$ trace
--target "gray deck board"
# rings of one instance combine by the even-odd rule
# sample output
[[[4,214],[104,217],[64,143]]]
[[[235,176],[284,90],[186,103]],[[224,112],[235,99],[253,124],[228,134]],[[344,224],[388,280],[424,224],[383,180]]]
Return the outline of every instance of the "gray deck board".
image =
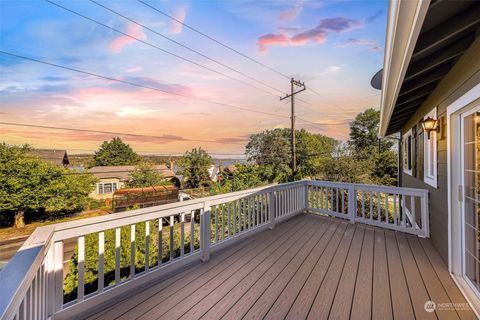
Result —
[[[90,319],[305,319],[438,319],[475,319],[472,311],[438,310],[428,314],[424,308],[425,301],[432,300],[438,303],[465,303],[465,299],[450,276],[442,260],[428,239],[422,239],[401,233],[358,224],[350,224],[343,220],[308,214],[304,214],[279,224],[274,229],[260,232],[214,254],[208,262],[195,264],[159,282],[154,283],[105,307],[102,311],[89,315]]]

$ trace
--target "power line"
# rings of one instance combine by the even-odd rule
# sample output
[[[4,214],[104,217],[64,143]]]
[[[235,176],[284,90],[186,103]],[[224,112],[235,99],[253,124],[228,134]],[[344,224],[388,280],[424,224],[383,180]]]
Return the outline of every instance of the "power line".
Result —
[[[350,122],[346,122],[330,123],[319,123],[310,121],[297,116],[296,118],[299,120],[309,124],[316,125],[323,125],[327,126],[340,125],[350,124]]]
[[[212,37],[190,25],[186,24],[185,22],[181,21],[161,10],[146,2],[142,0],[136,0],[139,2],[152,9],[160,14],[173,20],[187,28],[228,49],[253,62],[266,68],[276,73],[285,78],[290,79],[290,76],[287,75],[278,70],[271,67],[249,56],[218,40]],[[326,96],[321,94],[310,86],[306,86],[307,89],[311,91],[315,94],[321,97]],[[313,106],[314,105],[302,99],[296,99],[306,104]],[[334,105],[342,109],[343,108],[334,103]],[[363,99],[363,98],[355,100],[355,101]]]
[[[114,81],[129,85],[143,88],[186,98],[214,104],[225,107],[246,111],[261,114],[273,116],[283,118],[289,118],[288,116],[266,112],[256,110],[215,101],[202,98],[189,96],[184,94],[177,93],[162,89],[146,85],[136,83],[108,76],[100,75],[92,72],[86,71],[64,66],[49,62],[13,53],[0,50],[0,53],[12,56],[18,58],[63,69],[92,76],[100,78],[111,81]]]
[[[190,63],[196,66],[225,77],[231,80],[236,81],[245,85],[264,92],[272,96],[272,93],[264,89],[260,88],[242,80],[232,77],[226,74],[214,69],[196,62],[190,59],[184,57],[177,54],[164,49],[156,45],[136,37],[112,27],[105,24],[99,21],[86,16],[76,11],[72,10],[54,2],[49,0],[44,0],[60,8],[76,15],[90,21],[123,35],[137,41],[175,57],[182,60]]]
[[[66,131],[87,132],[92,133],[107,134],[127,136],[155,138],[162,140],[174,141],[183,142],[181,141],[196,142],[202,142],[213,143],[226,144],[245,145],[241,143],[229,142],[225,142],[212,140],[190,139],[184,138],[180,139],[176,139],[162,136],[149,135],[126,133],[120,132],[104,131],[92,130],[88,129],[72,128],[39,125],[33,124],[28,124],[9,122],[0,122],[0,125],[5,125],[25,127],[39,128],[46,129],[61,130]]]
[[[153,6],[141,0],[137,0],[141,3],[149,7],[155,11],[181,24],[187,28],[201,35],[222,46],[232,51],[253,62],[278,74],[279,75],[288,79],[291,78],[287,75],[261,62],[247,55],[216,39],[181,21],[173,17]]]
[[[249,79],[265,86],[282,94],[285,93],[284,92],[274,87],[247,74],[219,61],[208,56],[194,49],[160,33],[153,29],[143,24],[120,13],[94,0],[89,0],[93,3],[129,21],[150,31],[155,34],[184,48],[199,55],[204,58],[216,63]]]

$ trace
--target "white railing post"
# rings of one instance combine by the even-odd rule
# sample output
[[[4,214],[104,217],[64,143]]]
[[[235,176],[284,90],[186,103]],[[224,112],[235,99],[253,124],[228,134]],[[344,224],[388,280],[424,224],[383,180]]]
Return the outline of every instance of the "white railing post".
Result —
[[[47,266],[46,270],[47,274],[47,293],[45,298],[47,302],[46,307],[46,312],[47,318],[53,317],[55,310],[55,291],[54,293],[55,287],[55,243],[52,238],[50,241],[49,250],[47,254]]]
[[[356,203],[355,186],[356,185],[352,184],[348,186],[348,212],[350,219],[350,223],[354,224],[355,223],[356,207]]]
[[[211,209],[209,203],[204,203],[203,211],[201,215],[200,234],[200,238],[202,257],[202,261],[205,262],[209,260],[210,256],[210,242],[211,234],[210,236],[211,230]]]
[[[274,229],[275,225],[275,210],[276,210],[275,206],[276,200],[275,202],[276,197],[276,193],[275,191],[271,191],[269,194],[269,204],[268,208],[269,222],[269,229]]]
[[[64,261],[63,256],[64,250],[63,245],[63,241],[59,241],[54,243],[54,260],[55,280],[54,293],[53,291],[54,297],[54,313],[62,309],[63,303],[63,283],[64,279],[63,274],[63,263]]]
[[[304,210],[302,211],[307,212],[309,209],[309,182],[307,181],[304,182],[305,190],[305,196],[304,194],[305,199]]]
[[[429,211],[428,196],[428,192],[429,191],[425,190],[421,198],[421,211],[422,227],[423,235],[428,238],[430,236],[429,229]]]

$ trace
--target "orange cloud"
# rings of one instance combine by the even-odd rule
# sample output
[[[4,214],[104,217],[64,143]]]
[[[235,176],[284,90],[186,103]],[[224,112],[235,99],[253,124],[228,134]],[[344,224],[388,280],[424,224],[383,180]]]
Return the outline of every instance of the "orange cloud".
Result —
[[[144,32],[142,27],[138,25],[133,23],[129,23],[127,32],[126,33],[131,36],[131,37],[129,37],[125,35],[120,36],[114,39],[110,44],[110,48],[114,53],[118,53],[122,51],[125,46],[136,41],[135,39],[131,38],[132,37],[137,38],[143,40],[147,38]]]
[[[258,38],[257,43],[259,47],[259,51],[262,52],[266,52],[267,50],[267,46],[270,45],[286,45],[290,44],[290,40],[286,35],[282,34],[268,34],[262,36]]]

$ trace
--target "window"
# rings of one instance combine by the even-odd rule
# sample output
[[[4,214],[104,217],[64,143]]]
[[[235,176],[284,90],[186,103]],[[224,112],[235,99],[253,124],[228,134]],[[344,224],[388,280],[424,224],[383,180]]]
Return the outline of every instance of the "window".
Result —
[[[403,137],[402,139],[403,143],[403,172],[412,175],[412,155],[413,145],[412,136],[412,132],[410,129]]]
[[[436,132],[431,130],[430,135],[430,140],[425,133],[424,136],[424,182],[436,188],[437,186],[437,153]],[[428,117],[435,119],[437,119],[436,108],[434,108],[431,112],[425,115],[424,120]]]
[[[117,183],[115,182],[111,183],[98,183],[97,186],[97,194],[109,194],[115,192],[117,189]]]

